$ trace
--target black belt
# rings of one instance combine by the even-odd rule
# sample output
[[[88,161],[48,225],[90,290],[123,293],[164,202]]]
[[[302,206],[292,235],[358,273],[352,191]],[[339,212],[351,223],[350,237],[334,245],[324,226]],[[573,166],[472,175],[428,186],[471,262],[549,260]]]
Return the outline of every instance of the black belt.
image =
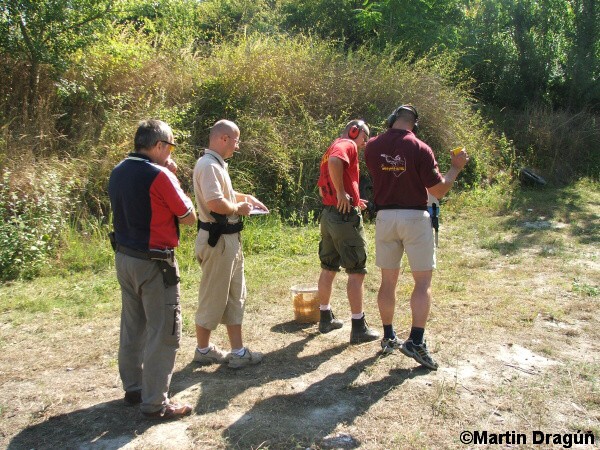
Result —
[[[135,258],[149,260],[163,260],[174,259],[174,249],[167,249],[163,250],[157,249],[150,249],[146,251],[143,251],[130,248],[117,243],[116,246],[116,251]]]
[[[359,207],[355,206],[351,206],[349,212],[347,213],[341,213],[336,205],[323,205],[323,208],[329,210],[333,212],[336,212],[340,214],[348,214],[354,211],[355,212],[360,213],[361,211]]]
[[[223,226],[223,230],[222,230],[221,234],[232,234],[240,232],[243,230],[243,222],[239,222],[232,224],[228,223],[223,225],[215,222],[206,222],[198,221],[198,229],[202,229],[210,232],[213,227]]]
[[[375,211],[384,210],[398,209],[405,210],[420,210],[425,211],[427,210],[427,206],[405,206],[393,204],[391,205],[375,205]]]

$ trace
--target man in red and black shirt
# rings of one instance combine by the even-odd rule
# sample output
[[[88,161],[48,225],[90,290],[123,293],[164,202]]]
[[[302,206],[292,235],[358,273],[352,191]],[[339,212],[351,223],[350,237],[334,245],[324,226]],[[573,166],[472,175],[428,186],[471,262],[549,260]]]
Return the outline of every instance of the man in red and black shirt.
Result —
[[[432,370],[436,370],[438,366],[429,353],[424,338],[424,331],[430,309],[432,272],[435,267],[435,255],[433,234],[430,217],[427,210],[428,192],[438,199],[442,198],[451,188],[454,181],[468,160],[464,149],[456,155],[451,154],[451,169],[444,175],[440,174],[437,162],[431,148],[412,133],[418,122],[418,111],[411,105],[401,105],[388,119],[388,131],[370,140],[365,149],[366,164],[373,180],[375,208],[377,212],[376,227],[376,265],[381,268],[382,280],[378,295],[378,304],[384,330],[384,337],[381,344],[384,353],[392,353],[395,348]],[[395,293],[402,255],[406,251],[414,282],[410,302],[412,314],[412,326],[409,338],[402,343],[397,339],[392,325],[396,300]]]
[[[179,224],[191,225],[197,222],[192,200],[182,191],[175,175],[176,166],[169,154],[175,147],[172,130],[165,122],[150,119],[139,124],[134,140],[135,151],[113,169],[109,182],[109,194],[112,208],[116,255],[115,264],[122,295],[121,327],[119,353],[119,370],[125,392],[125,402],[130,405],[139,404],[142,413],[147,417],[165,419],[181,417],[191,412],[191,406],[171,403],[168,397],[169,386],[181,335],[181,312],[179,298],[179,273],[174,251],[179,243]]]
[[[368,342],[379,338],[379,334],[367,326],[363,309],[363,283],[366,272],[366,247],[361,210],[366,208],[366,201],[359,198],[359,164],[358,151],[363,149],[369,137],[369,129],[363,120],[353,120],[347,124],[341,137],[334,141],[322,157],[318,185],[324,207],[320,217],[321,241],[319,245],[319,254],[322,270],[318,284],[318,295],[321,313],[319,329],[322,334],[343,327],[343,322],[335,318],[331,310],[330,302],[333,280],[343,266],[348,274],[347,292],[352,314],[352,325],[350,343]]]

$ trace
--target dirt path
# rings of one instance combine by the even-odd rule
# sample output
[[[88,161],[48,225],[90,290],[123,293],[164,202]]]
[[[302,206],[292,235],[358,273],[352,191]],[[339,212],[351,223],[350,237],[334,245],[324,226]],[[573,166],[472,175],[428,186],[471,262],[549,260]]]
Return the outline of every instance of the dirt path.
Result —
[[[13,449],[52,448],[245,448],[295,448],[297,444],[325,448],[410,448],[414,445],[435,448],[462,448],[457,441],[461,429],[510,430],[544,429],[562,433],[576,422],[598,429],[598,391],[585,393],[569,375],[570,365],[590,363],[590,370],[598,367],[599,345],[586,337],[586,327],[597,327],[597,319],[557,321],[548,317],[535,318],[529,342],[506,341],[503,336],[485,336],[485,341],[469,345],[449,332],[437,337],[442,369],[430,373],[399,354],[382,359],[376,352],[376,344],[346,345],[347,328],[323,337],[312,328],[303,329],[292,324],[273,327],[264,342],[268,356],[261,366],[236,372],[223,367],[200,367],[191,363],[193,339],[186,336],[172,385],[173,395],[196,406],[192,416],[176,423],[155,424],[142,419],[136,409],[123,406],[120,385],[114,365],[106,357],[116,346],[116,323],[96,324],[93,330],[68,329],[73,348],[88,349],[95,347],[96,355],[82,363],[57,340],[51,349],[42,350],[36,337],[47,329],[13,330],[14,344],[24,351],[4,363],[1,398],[12,398],[3,414],[2,441]],[[552,359],[531,350],[552,342],[562,343],[569,334],[569,345],[563,345]],[[582,402],[585,396],[594,396],[595,410],[588,411]],[[114,336],[104,342],[93,338],[102,331]]]
[[[596,435],[595,444],[575,448],[597,448],[600,435],[600,317],[597,312],[599,296],[582,295],[573,288],[573,274],[585,274],[588,284],[600,275],[597,248],[568,247],[569,257],[549,259],[535,251],[523,252],[517,265],[473,246],[460,257],[463,265],[471,270],[472,278],[462,292],[441,275],[439,282],[459,291],[438,300],[432,312],[430,345],[441,366],[437,372],[430,372],[400,354],[381,358],[378,343],[348,346],[349,326],[323,336],[313,326],[291,323],[289,298],[285,297],[248,312],[246,341],[267,355],[262,365],[237,371],[218,366],[202,367],[191,362],[195,337],[185,334],[172,383],[172,396],[195,405],[193,415],[178,422],[159,424],[142,419],[137,409],[124,406],[117,368],[118,318],[107,318],[88,323],[78,321],[65,325],[50,312],[17,327],[0,316],[0,341],[2,345],[0,446],[15,449],[72,448],[76,449],[351,448],[379,449],[396,448],[474,448],[460,443],[461,432],[523,433],[527,444],[508,441],[488,448],[563,448],[563,444],[532,445],[533,432],[579,436],[589,429]],[[375,299],[378,276],[367,282],[367,298]],[[337,285],[339,317],[348,315],[341,297],[342,285]],[[366,312],[378,328],[376,307],[372,302]],[[192,312],[194,294],[184,308]],[[224,343],[223,331],[214,338]],[[403,325],[408,321],[403,305]]]

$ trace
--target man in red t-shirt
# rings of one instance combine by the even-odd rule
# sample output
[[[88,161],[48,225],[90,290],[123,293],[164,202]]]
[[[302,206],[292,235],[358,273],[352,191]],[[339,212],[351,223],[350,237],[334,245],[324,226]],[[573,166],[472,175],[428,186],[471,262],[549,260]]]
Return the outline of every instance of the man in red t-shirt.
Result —
[[[365,151],[366,164],[373,180],[375,208],[377,212],[376,227],[376,264],[381,270],[382,278],[378,296],[378,304],[384,330],[384,336],[381,344],[384,354],[391,353],[396,349],[432,370],[436,370],[438,366],[429,353],[424,338],[424,331],[430,309],[432,272],[435,267],[435,251],[431,221],[427,209],[428,191],[439,200],[450,190],[455,179],[468,160],[465,149],[455,155],[451,153],[451,169],[444,175],[440,174],[437,162],[431,148],[414,135],[413,130],[417,126],[418,114],[413,105],[401,105],[388,119],[388,131],[370,140]],[[392,324],[395,306],[395,291],[399,275],[400,263],[404,251],[406,251],[414,282],[410,301],[412,316],[412,325],[409,338],[403,343],[397,340]]]
[[[322,270],[318,284],[318,295],[321,313],[319,327],[321,334],[343,327],[343,322],[335,317],[331,310],[330,301],[333,279],[343,266],[348,274],[347,292],[352,315],[351,344],[372,341],[379,338],[379,334],[367,326],[363,309],[363,283],[366,272],[366,247],[361,210],[366,208],[366,201],[359,198],[359,166],[358,149],[364,149],[369,137],[369,129],[363,120],[352,120],[347,124],[341,137],[335,140],[324,154],[320,166],[320,175],[318,184],[324,207],[320,217],[321,240],[319,246],[319,255]]]

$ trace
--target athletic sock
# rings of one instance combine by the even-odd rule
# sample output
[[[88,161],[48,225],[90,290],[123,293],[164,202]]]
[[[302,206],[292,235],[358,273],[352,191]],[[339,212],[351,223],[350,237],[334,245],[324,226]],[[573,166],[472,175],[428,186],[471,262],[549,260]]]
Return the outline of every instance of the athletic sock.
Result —
[[[384,333],[384,339],[386,339],[393,340],[396,336],[394,329],[392,324],[388,325],[383,325]]]
[[[204,348],[201,348],[197,347],[197,350],[202,354],[206,354],[211,350],[211,346],[209,343],[209,346]]]
[[[355,320],[359,320],[363,318],[364,316],[364,312],[362,312],[357,314],[353,314],[352,313],[351,318]]]
[[[324,311],[331,310],[331,306],[330,304],[324,305],[321,304],[319,307],[320,311]]]
[[[231,353],[235,354],[238,356],[244,356],[246,349],[247,348],[243,347],[239,349],[232,349]]]
[[[416,345],[421,345],[423,342],[424,332],[424,328],[414,327],[412,327],[410,333],[409,340],[413,340],[411,341]]]

